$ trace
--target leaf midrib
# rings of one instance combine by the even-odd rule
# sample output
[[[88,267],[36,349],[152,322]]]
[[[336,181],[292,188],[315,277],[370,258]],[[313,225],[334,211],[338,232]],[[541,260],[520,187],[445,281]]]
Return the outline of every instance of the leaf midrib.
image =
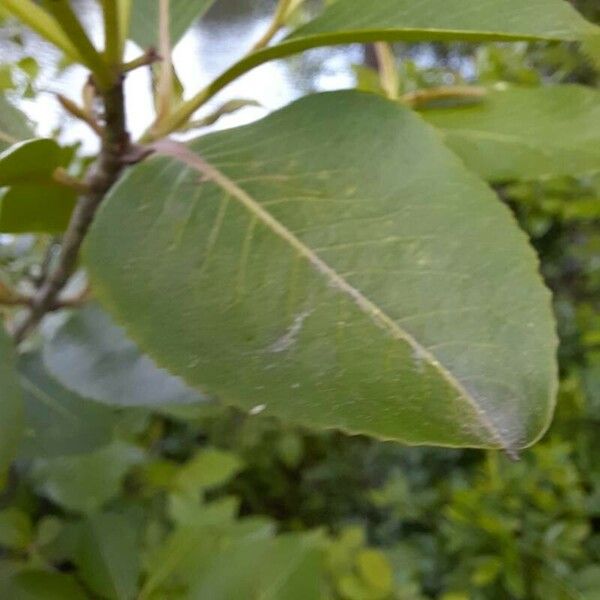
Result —
[[[511,446],[484,409],[452,373],[435,355],[375,304],[371,299],[366,296],[351,284],[285,226],[260,205],[261,204],[224,173],[182,144],[171,140],[166,139],[155,143],[153,147],[158,153],[175,159],[196,171],[205,179],[213,182],[242,205],[276,235],[293,248],[333,285],[352,299],[363,313],[368,315],[376,325],[386,330],[396,339],[406,342],[416,354],[430,364],[450,386],[454,388],[475,414],[480,423],[491,436],[491,440],[507,451]]]

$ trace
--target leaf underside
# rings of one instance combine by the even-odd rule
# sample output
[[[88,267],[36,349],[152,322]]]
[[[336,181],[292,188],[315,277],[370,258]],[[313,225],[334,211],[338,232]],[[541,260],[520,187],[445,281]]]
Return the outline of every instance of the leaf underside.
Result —
[[[158,407],[162,406],[195,404],[206,400],[200,394],[184,385],[180,379],[157,367],[154,362],[140,351],[97,305],[89,305],[75,313],[70,318],[44,346],[44,362],[50,373],[67,388],[84,397],[109,405]]]
[[[538,276],[536,257],[510,214],[483,182],[469,172],[420,118],[406,108],[373,95],[356,92],[338,92],[307,97],[255,124],[201,138],[185,149],[166,149],[177,157],[156,157],[130,170],[108,197],[89,236],[84,255],[97,296],[156,361],[187,381],[228,403],[247,409],[260,405],[267,413],[316,427],[333,428],[416,444],[517,448],[531,444],[547,427],[553,408],[556,374],[554,329],[548,293]]]

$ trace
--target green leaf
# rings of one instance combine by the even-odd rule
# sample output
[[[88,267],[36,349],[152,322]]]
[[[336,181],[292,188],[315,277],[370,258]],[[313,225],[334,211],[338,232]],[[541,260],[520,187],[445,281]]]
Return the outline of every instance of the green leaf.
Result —
[[[26,418],[26,431],[20,452],[21,456],[50,458],[59,456],[86,453],[109,444],[113,437],[113,431],[119,419],[119,415],[108,408],[83,398],[66,389],[48,375],[40,356],[36,354],[22,355],[19,365],[20,378],[24,399]]]
[[[0,321],[0,444],[0,488],[2,488],[2,477],[13,458],[23,433],[23,407],[15,365],[14,347],[10,338],[5,332],[2,322]]]
[[[32,477],[39,493],[69,511],[90,514],[98,510],[120,492],[123,478],[130,469],[143,460],[144,454],[140,448],[123,442],[115,442],[109,446],[86,455],[63,457],[45,460],[39,459],[35,462],[32,472]]]
[[[547,175],[573,175],[600,170],[600,92],[576,84],[542,88],[510,88],[504,91],[490,91],[483,102],[475,105],[431,110],[424,110],[421,114],[430,123],[443,131],[446,143],[466,162],[467,166],[488,180],[496,182],[520,179],[532,179]]]
[[[75,558],[79,568],[79,573],[85,583],[100,597],[112,600],[129,600],[136,596],[140,567],[140,542],[138,533],[127,514],[105,513],[88,518],[83,525],[78,553]]]
[[[194,520],[185,520],[183,526],[178,527],[166,538],[149,558],[147,579],[139,599],[144,600],[161,596],[155,593],[158,589],[169,588],[173,585],[178,589],[198,579],[198,571],[204,567],[211,557],[227,549],[231,544],[242,543],[258,543],[273,536],[273,526],[263,518],[249,518],[233,521],[227,515],[231,502],[230,498],[220,501],[215,508],[212,503],[206,506],[198,507],[198,517]],[[196,599],[202,596],[185,596]]]
[[[15,144],[0,154],[0,188],[5,188],[0,194],[0,232],[7,233],[48,232],[61,232],[67,227],[76,199],[76,192],[56,181],[53,176],[57,168],[64,166],[65,154],[57,143],[49,139],[34,139]]]
[[[33,0],[3,0],[3,7],[8,11],[41,36],[65,52],[68,57],[78,61],[82,60],[77,50],[67,35],[56,20]]]
[[[425,0],[378,0],[377,5],[363,0],[338,0],[326,9],[321,16],[298,29],[278,44],[250,54],[231,67],[207,87],[182,104],[164,124],[155,131],[158,136],[183,126],[196,109],[241,75],[266,62],[298,53],[311,48],[359,42],[432,40],[445,41],[453,40],[492,41],[535,40],[594,41],[600,38],[600,28],[587,21],[564,0],[481,0]]]
[[[72,576],[61,573],[31,570],[27,570],[14,575],[10,580],[6,590],[6,598],[12,600],[86,600],[86,595]]]
[[[196,492],[200,490],[215,487],[224,484],[234,476],[241,470],[242,466],[240,461],[234,454],[216,449],[206,449],[201,451],[193,458],[181,469],[176,478],[175,483],[179,489],[191,492]]]
[[[196,599],[225,600],[246,597],[250,589],[255,597],[267,600],[319,600],[323,598],[322,590],[323,580],[322,566],[323,562],[316,535],[296,535],[290,534],[271,539],[255,540],[247,540],[232,545],[224,551],[211,555],[209,559],[199,564],[196,576],[196,583],[191,586],[189,597]]]
[[[526,3],[516,0],[480,0],[476,3],[466,0],[422,0],[416,3],[411,0],[379,0],[377,6],[358,0],[338,0],[325,10],[321,16],[296,30],[286,41],[316,38],[320,37],[332,40],[326,43],[338,43],[347,41],[406,40],[454,40],[458,39],[478,41],[495,40],[534,39],[577,41],[599,33],[600,29],[587,21],[564,0],[531,0]]]
[[[133,0],[133,6],[130,25],[130,38],[143,48],[158,47],[159,15],[159,0]],[[208,10],[215,0],[170,0],[170,29],[171,43],[173,47],[178,43],[188,29]]]
[[[159,407],[163,405],[187,405],[202,402],[204,398],[184,384],[182,380],[157,367],[151,359],[141,353],[134,343],[128,339],[122,329],[115,325],[104,311],[96,305],[90,305],[75,312],[65,325],[59,329],[44,349],[44,361],[50,373],[66,387],[83,396],[109,405]]]
[[[15,507],[11,507],[4,510],[0,511],[0,546],[11,549],[20,550],[26,549],[33,539],[33,529],[30,516]]]
[[[253,125],[200,138],[189,147],[162,145],[176,158],[156,157],[128,171],[106,200],[88,238],[85,255],[97,297],[159,363],[226,403],[317,427],[333,428],[416,444],[518,448],[533,443],[547,427],[553,409],[556,384],[555,335],[548,294],[538,274],[536,257],[510,213],[483,182],[464,167],[422,120],[406,107],[371,94],[342,92],[309,96]]]
[[[32,137],[33,133],[30,127],[26,116],[12,105],[3,95],[0,95],[0,151],[4,150],[10,146],[22,140]]]

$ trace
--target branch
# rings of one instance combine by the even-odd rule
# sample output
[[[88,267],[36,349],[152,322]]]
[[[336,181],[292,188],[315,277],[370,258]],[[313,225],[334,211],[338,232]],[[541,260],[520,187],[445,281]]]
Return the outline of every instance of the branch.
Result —
[[[381,86],[388,98],[392,100],[397,100],[399,96],[400,79],[395,57],[390,44],[386,42],[376,42],[374,46],[377,59],[379,75]]]
[[[86,180],[89,192],[79,200],[63,238],[61,249],[55,266],[49,273],[40,287],[31,300],[29,313],[23,322],[18,325],[14,333],[14,338],[17,343],[21,342],[35,327],[45,315],[59,305],[58,297],[75,270],[81,246],[92,222],[98,207],[108,191],[118,178],[123,168],[123,157],[127,155],[130,147],[130,141],[126,126],[123,87],[122,79],[112,87],[99,93],[104,105],[104,133],[101,151],[96,163],[91,169]]]

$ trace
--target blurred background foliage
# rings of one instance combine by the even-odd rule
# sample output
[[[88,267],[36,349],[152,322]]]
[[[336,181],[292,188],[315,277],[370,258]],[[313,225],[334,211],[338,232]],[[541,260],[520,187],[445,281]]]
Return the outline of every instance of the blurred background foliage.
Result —
[[[541,256],[541,269],[554,294],[560,337],[561,382],[557,418],[545,439],[514,462],[496,452],[411,448],[335,433],[314,433],[276,422],[259,414],[248,416],[214,404],[158,414],[131,408],[118,412],[94,404],[94,434],[81,430],[77,418],[61,423],[64,451],[33,447],[19,460],[0,502],[0,598],[97,598],[101,599],[256,598],[367,600],[502,600],[507,599],[600,600],[600,173],[578,178],[562,177],[501,185],[497,193],[509,204]],[[393,48],[399,61],[401,93],[443,85],[512,83],[530,86],[575,82],[598,87],[600,74],[590,53],[567,44],[397,45]],[[37,274],[43,243],[33,238],[15,237],[0,246],[1,277],[12,281]],[[11,97],[34,98],[41,67],[32,56],[0,65],[0,88]],[[356,86],[377,91],[378,83],[368,47],[354,67]],[[598,1],[582,0],[574,3],[589,19],[600,22]],[[35,352],[23,361],[36,362]]]

